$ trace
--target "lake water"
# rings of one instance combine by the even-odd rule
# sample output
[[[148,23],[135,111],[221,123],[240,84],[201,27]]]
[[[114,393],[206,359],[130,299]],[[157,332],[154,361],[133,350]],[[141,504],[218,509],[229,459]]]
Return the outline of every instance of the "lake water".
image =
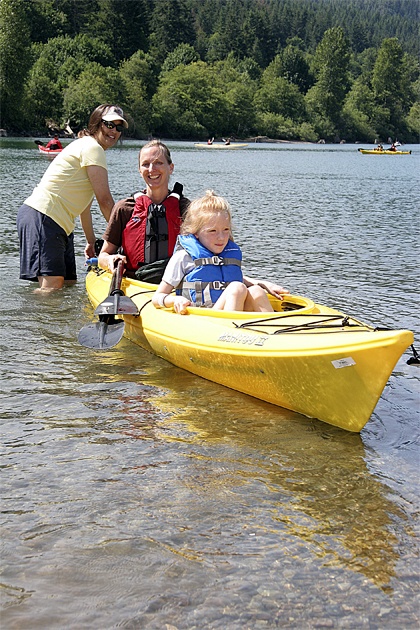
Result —
[[[369,422],[359,436],[234,392],[184,372],[123,339],[115,349],[95,353],[77,344],[78,329],[94,319],[84,288],[83,236],[79,225],[76,231],[79,284],[47,297],[32,293],[33,286],[18,279],[18,244],[15,223],[17,209],[38,182],[49,163],[30,139],[0,139],[1,196],[0,293],[3,306],[1,345],[2,491],[2,551],[1,626],[4,630],[142,628],[157,630],[295,628],[409,629],[419,627],[418,577],[419,367],[407,365],[409,351],[401,358]],[[418,310],[420,146],[410,146],[411,156],[362,156],[355,145],[256,144],[239,151],[199,150],[191,143],[169,142],[175,167],[173,180],[182,182],[190,199],[210,188],[227,197],[232,204],[236,239],[243,247],[246,273],[276,279],[293,292],[343,310],[375,325],[413,329],[420,351]],[[139,142],[129,141],[107,153],[112,194],[116,200],[141,187],[136,165]],[[105,227],[97,207],[94,219],[98,235]]]

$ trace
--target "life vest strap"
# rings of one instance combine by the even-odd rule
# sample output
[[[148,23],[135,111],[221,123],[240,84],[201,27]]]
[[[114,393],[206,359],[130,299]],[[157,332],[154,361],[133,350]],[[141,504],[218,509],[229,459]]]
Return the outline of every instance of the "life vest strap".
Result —
[[[193,281],[182,281],[182,290],[186,290],[186,292],[182,294],[189,299],[189,290],[195,290],[195,305],[198,307],[205,307],[210,308],[213,304],[210,291],[212,290],[223,291],[231,283],[227,282],[215,281],[211,282]]]
[[[223,258],[216,255],[208,258],[199,258],[194,260],[195,266],[199,266],[214,265],[218,266],[229,265],[234,265],[241,266],[241,261],[237,259],[233,258]]]
[[[168,239],[168,235],[166,234],[150,234],[146,235],[146,240],[149,241],[157,242],[158,241],[167,241]]]

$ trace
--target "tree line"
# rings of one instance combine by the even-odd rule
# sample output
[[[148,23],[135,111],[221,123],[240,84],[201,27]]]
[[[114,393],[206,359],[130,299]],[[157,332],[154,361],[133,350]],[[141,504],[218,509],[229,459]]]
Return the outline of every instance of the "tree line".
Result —
[[[13,133],[39,133],[68,124],[76,131],[85,125],[90,112],[101,102],[116,102],[124,108],[130,123],[129,134],[137,138],[152,136],[192,139],[229,136],[233,137],[266,136],[275,139],[318,141],[372,141],[392,137],[408,143],[420,141],[419,62],[417,56],[418,0],[223,0],[18,0],[0,0],[0,97],[1,127]]]

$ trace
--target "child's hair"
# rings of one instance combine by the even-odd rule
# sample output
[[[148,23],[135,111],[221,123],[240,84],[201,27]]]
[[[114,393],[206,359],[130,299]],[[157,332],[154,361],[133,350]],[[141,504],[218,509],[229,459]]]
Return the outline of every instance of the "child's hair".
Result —
[[[219,196],[212,190],[207,190],[204,196],[193,200],[189,205],[182,224],[181,230],[181,234],[196,234],[205,225],[216,216],[222,214],[226,214],[231,225],[231,211],[229,203],[223,197]]]

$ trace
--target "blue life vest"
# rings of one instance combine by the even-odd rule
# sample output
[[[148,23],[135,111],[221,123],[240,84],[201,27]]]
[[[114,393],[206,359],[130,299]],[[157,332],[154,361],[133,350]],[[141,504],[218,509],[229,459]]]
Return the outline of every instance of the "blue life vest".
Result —
[[[223,251],[217,256],[202,245],[194,235],[183,235],[178,237],[176,250],[183,247],[194,261],[195,268],[187,274],[178,286],[176,291],[176,295],[182,295],[191,301],[196,307],[212,307],[230,282],[236,281],[243,282],[243,275],[241,269],[242,254],[238,245],[229,240]]]

